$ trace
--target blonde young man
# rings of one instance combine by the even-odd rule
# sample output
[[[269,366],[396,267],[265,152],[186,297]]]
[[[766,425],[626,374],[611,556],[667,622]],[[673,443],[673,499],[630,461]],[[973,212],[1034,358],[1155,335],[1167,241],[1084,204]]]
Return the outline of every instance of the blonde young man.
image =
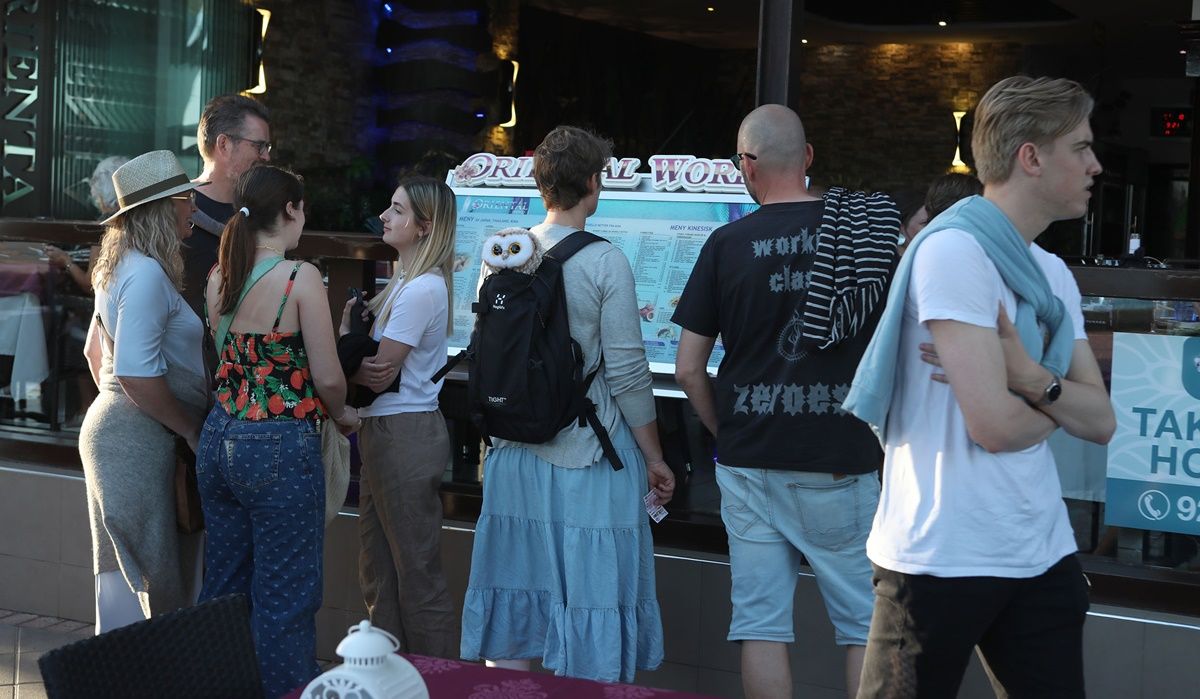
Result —
[[[1102,378],[1085,336],[1078,287],[1064,263],[1032,242],[1051,222],[1082,217],[1087,211],[1091,185],[1102,169],[1092,149],[1091,98],[1075,81],[1012,77],[993,85],[978,105],[972,144],[984,193],[955,203],[916,239],[897,270],[883,318],[858,370],[845,408],[877,428],[885,447],[884,488],[866,550],[875,568],[875,603],[859,697],[955,697],[973,649],[978,646],[1000,696],[1083,697],[1082,630],[1089,599],[1047,437],[1060,427],[1074,436],[1102,444],[1110,439],[1116,424]]]

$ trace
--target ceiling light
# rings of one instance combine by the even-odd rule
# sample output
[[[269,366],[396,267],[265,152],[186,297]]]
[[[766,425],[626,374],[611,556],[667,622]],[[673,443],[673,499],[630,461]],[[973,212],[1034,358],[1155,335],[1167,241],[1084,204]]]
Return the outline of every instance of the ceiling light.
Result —
[[[803,44],[807,44],[809,43],[807,39],[802,39],[801,42]]]
[[[941,20],[936,23],[940,27],[946,27],[948,23],[944,20]]]
[[[1182,55],[1186,55],[1187,54],[1187,50],[1181,50],[1178,52]]]
[[[709,6],[705,9],[709,12],[715,12],[715,7],[711,6]]]

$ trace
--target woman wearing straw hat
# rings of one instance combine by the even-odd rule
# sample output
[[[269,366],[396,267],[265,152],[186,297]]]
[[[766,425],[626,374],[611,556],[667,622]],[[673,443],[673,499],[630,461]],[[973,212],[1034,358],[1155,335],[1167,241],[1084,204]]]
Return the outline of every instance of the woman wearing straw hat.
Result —
[[[179,241],[189,233],[192,183],[172,152],[163,150],[143,154],[116,170],[112,177],[121,208],[104,222],[107,226],[93,270],[95,306],[84,352],[100,395],[89,407],[80,432],[79,445],[87,487],[96,580],[97,634],[189,604],[181,563],[174,504],[174,435],[181,435],[194,450],[209,397],[201,357],[202,323],[179,295],[183,271]]]

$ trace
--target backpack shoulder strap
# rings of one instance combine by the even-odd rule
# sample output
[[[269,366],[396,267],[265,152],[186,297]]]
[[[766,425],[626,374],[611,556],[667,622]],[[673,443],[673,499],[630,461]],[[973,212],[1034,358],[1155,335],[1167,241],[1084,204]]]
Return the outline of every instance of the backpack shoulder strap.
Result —
[[[560,264],[560,265],[580,250],[589,245],[596,242],[607,242],[606,239],[589,232],[580,230],[570,234],[553,246],[545,253],[545,257],[550,257]]]

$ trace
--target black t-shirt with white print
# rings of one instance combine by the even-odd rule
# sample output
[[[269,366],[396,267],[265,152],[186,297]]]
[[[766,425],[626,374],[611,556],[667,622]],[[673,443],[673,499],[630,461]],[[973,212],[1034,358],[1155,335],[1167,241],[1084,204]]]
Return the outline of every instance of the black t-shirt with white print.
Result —
[[[672,320],[689,331],[708,337],[721,336],[725,351],[715,384],[716,411],[719,423],[717,443],[718,461],[727,466],[815,472],[857,474],[876,470],[883,459],[879,443],[866,424],[839,409],[884,304],[858,335],[824,351],[800,340],[801,315],[815,255],[823,201],[769,204],[714,231],[701,251]]]

